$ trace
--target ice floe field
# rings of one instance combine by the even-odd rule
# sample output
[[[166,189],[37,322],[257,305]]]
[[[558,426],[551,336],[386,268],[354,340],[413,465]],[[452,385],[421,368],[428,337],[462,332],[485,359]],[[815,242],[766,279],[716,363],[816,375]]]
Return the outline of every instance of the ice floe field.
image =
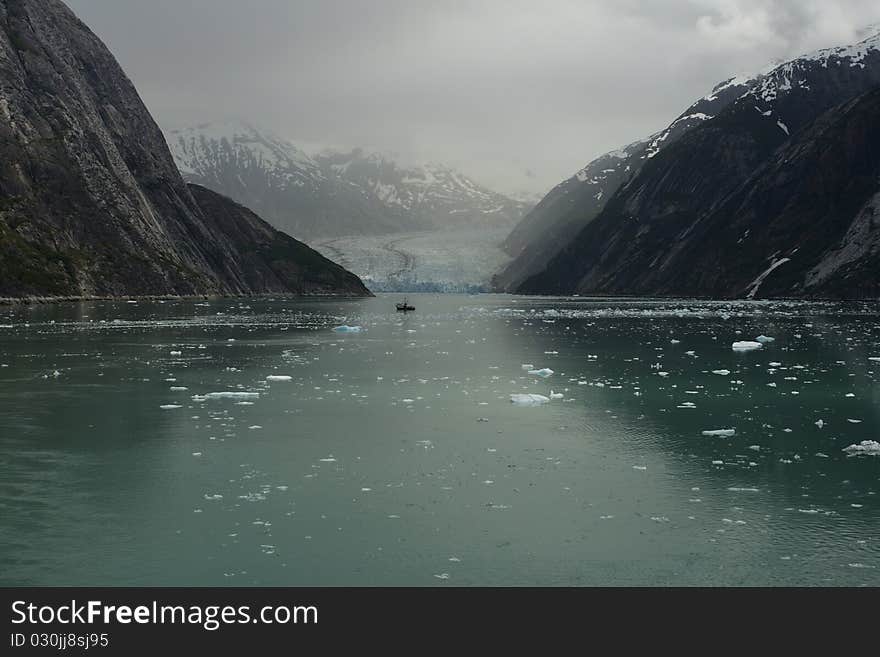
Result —
[[[418,311],[404,316],[394,312],[395,296],[349,301],[236,300],[61,304],[0,309],[0,584],[51,585],[879,585],[880,571],[880,307],[856,304],[528,299],[503,296],[409,295]]]

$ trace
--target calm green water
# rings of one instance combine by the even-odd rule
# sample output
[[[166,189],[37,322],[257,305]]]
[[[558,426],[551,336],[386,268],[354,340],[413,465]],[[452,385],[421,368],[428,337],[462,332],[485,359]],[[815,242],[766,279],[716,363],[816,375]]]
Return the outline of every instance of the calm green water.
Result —
[[[228,300],[205,302],[97,303],[0,309],[0,585],[880,585],[880,456],[848,456],[845,447],[880,437],[880,341],[880,307],[862,305],[534,300],[499,296],[411,296],[419,310],[405,317],[393,312],[393,297],[353,301]],[[511,404],[511,393],[551,394],[565,395],[539,407]],[[735,353],[730,345],[764,334],[777,339],[758,352]],[[523,363],[556,371],[547,380],[528,373]],[[736,428],[735,437],[705,437],[702,431]],[[363,326],[362,334],[334,333],[340,324]],[[230,391],[252,395],[215,398],[209,394]]]

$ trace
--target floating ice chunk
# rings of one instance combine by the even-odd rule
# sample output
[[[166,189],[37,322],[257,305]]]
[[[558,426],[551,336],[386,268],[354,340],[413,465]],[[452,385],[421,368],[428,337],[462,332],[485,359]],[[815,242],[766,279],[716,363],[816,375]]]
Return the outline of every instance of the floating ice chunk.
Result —
[[[220,392],[214,392],[206,394],[201,398],[208,399],[258,399],[261,393],[255,392],[225,391]]]
[[[544,378],[548,378],[555,373],[552,369],[546,368],[538,370],[533,370],[529,371],[529,374],[537,376]]]
[[[533,406],[542,405],[550,402],[549,398],[545,396],[536,394],[511,394],[510,397],[511,403],[522,406]]]
[[[670,344],[676,345],[681,343],[679,340],[673,339],[670,342]]]
[[[712,374],[722,376],[727,376],[731,374],[731,371],[726,369],[718,369],[720,370],[716,370],[712,371]]]
[[[734,342],[732,346],[733,350],[738,351],[748,351],[760,349],[764,346],[761,342],[743,341],[739,342]]]
[[[288,382],[292,380],[292,376],[282,375],[271,375],[266,377],[266,380],[270,382]]]
[[[824,420],[820,419],[814,423],[820,429],[822,429],[823,428],[825,424]]]
[[[860,419],[856,419],[848,418],[847,421],[852,424],[858,424],[862,423],[862,420]]]
[[[359,333],[363,331],[363,327],[359,326],[354,326],[342,325],[334,328],[333,331],[339,333]]]
[[[522,364],[521,366],[522,370],[526,371],[530,371],[535,369],[535,366],[532,364]]]
[[[879,362],[880,362],[880,357],[869,357],[868,361]]]
[[[170,354],[170,356],[177,357],[182,356],[182,352],[180,351],[171,351]]]
[[[669,376],[669,373],[664,371],[661,371],[657,373],[657,375],[663,378],[665,378]]]
[[[851,456],[863,455],[880,456],[880,442],[870,440],[866,440],[857,445],[851,445],[842,451]]]
[[[703,436],[712,437],[731,437],[736,435],[736,429],[720,429],[718,430],[713,430],[703,431],[702,434]]]
[[[167,405],[162,405],[161,404],[160,409],[165,410],[172,410],[182,408],[182,406],[174,404],[165,404]]]
[[[769,365],[770,367],[777,368],[782,366],[782,363],[778,362],[773,362],[769,363]]]
[[[555,392],[551,390],[550,397],[551,400],[557,400],[565,398],[563,393],[555,393]]]
[[[187,391],[189,389],[186,387],[176,386],[172,386],[171,388],[170,386],[170,391],[177,392]]]
[[[761,335],[756,338],[756,341],[763,344],[770,343],[775,341],[775,338],[763,335]]]

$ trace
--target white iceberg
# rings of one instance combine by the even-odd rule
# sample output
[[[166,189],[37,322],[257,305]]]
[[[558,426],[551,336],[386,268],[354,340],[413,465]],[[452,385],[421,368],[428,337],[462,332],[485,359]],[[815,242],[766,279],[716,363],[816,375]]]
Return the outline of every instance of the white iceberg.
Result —
[[[222,391],[224,392],[214,392],[201,396],[205,399],[255,399],[259,398],[260,394],[256,392]],[[198,396],[194,396],[195,400]]]
[[[723,376],[727,376],[731,374],[730,370],[725,369],[722,369],[718,370],[714,370],[711,374]]]
[[[271,375],[266,377],[266,380],[270,382],[288,382],[292,380],[292,376],[282,375]]]
[[[533,370],[529,371],[529,374],[537,376],[544,378],[547,378],[551,376],[555,373],[552,369],[546,368],[538,370]]]
[[[511,394],[510,399],[513,404],[523,406],[536,406],[545,404],[550,402],[549,398],[545,396],[537,394]]]
[[[775,338],[763,335],[756,337],[756,341],[763,344],[770,343],[775,341]]]
[[[870,440],[866,440],[857,445],[851,445],[843,450],[846,453],[850,456],[866,455],[875,456],[880,456],[880,442]]]
[[[526,371],[530,371],[535,369],[535,366],[532,364],[522,364],[521,366],[522,370]]]
[[[736,435],[736,429],[720,429],[718,430],[713,430],[703,431],[701,435],[708,437],[732,437]]]
[[[757,350],[763,348],[763,344],[761,342],[745,341],[741,341],[733,343],[732,348],[736,351],[746,351]]]
[[[339,333],[360,333],[363,331],[363,327],[359,326],[354,326],[342,325],[334,328],[333,331]]]
[[[565,398],[563,393],[555,393],[555,392],[551,390],[550,397],[551,400],[557,400]]]

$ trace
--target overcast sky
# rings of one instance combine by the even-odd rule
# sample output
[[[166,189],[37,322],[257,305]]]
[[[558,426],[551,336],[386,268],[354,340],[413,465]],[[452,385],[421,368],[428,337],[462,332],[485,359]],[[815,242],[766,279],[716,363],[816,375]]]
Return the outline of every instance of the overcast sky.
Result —
[[[237,117],[268,128],[303,146],[361,146],[414,159],[448,162],[501,191],[545,191],[597,155],[659,130],[722,79],[818,48],[854,42],[862,28],[880,22],[880,1],[868,0],[67,0],[68,4],[110,46],[158,120],[166,127]]]

